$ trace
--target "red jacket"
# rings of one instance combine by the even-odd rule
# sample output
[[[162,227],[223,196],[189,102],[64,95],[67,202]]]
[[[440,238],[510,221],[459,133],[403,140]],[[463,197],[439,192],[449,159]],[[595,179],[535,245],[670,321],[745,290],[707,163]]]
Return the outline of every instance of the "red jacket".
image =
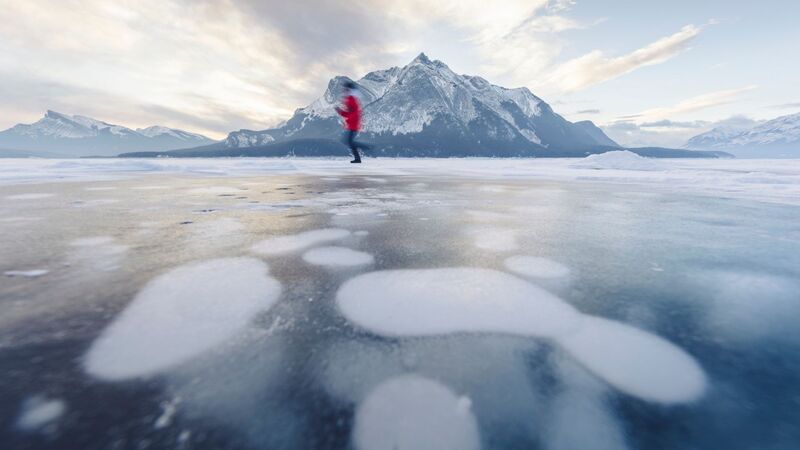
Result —
[[[359,131],[361,123],[361,108],[357,98],[353,95],[349,95],[344,98],[343,103],[344,109],[336,108],[337,112],[344,118],[345,122],[344,127],[349,130],[354,131]]]

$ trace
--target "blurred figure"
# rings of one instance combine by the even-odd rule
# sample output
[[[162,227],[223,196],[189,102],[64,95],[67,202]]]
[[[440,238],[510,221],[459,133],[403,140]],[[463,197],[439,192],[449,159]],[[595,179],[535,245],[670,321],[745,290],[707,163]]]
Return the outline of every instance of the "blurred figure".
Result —
[[[344,85],[344,90],[342,102],[342,108],[336,108],[337,113],[344,118],[344,124],[345,132],[343,141],[350,149],[354,158],[350,163],[361,163],[361,159],[358,148],[369,149],[368,145],[356,141],[355,139],[357,134],[360,130],[361,122],[361,106],[358,97],[357,85],[351,81],[347,81]]]

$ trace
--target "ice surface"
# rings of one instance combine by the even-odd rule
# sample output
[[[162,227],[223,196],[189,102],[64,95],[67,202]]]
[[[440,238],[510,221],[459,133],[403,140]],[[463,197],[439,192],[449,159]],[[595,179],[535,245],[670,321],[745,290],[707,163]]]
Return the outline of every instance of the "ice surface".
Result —
[[[115,238],[108,236],[97,236],[75,239],[68,244],[74,249],[69,256],[70,262],[84,269],[96,272],[111,272],[119,269],[129,247],[125,245],[115,243]]]
[[[206,186],[204,187],[193,188],[186,191],[189,194],[231,194],[242,193],[246,192],[246,190],[228,186]]]
[[[688,402],[699,398],[706,390],[706,378],[702,369],[692,357],[673,344],[659,337],[622,323],[596,317],[585,316],[582,321],[582,325],[577,332],[556,337],[558,343],[576,359],[593,373],[623,392],[648,400],[666,403]]]
[[[10,277],[15,277],[34,278],[42,276],[50,272],[44,269],[34,269],[32,270],[13,270],[5,271],[3,275]]]
[[[764,273],[740,270],[704,271],[696,275],[703,284],[710,292],[708,321],[711,327],[727,340],[740,343],[765,339],[797,339],[794,331],[797,325],[797,319],[800,315],[800,280]]]
[[[267,264],[253,258],[220,258],[181,266],[155,278],[146,285],[94,342],[86,355],[85,366],[87,372],[101,379],[116,380],[152,375],[187,361],[219,345],[244,330],[255,315],[270,308],[278,299],[281,292],[281,284],[269,276]]]
[[[560,263],[546,258],[529,256],[513,256],[506,259],[504,263],[507,269],[515,273],[520,275],[538,278],[558,278],[567,276],[570,272],[569,268]]]
[[[475,246],[480,249],[495,252],[503,252],[516,250],[518,247],[516,235],[515,231],[507,228],[497,227],[485,227],[481,228],[474,228],[469,231],[473,237]]]
[[[607,399],[607,388],[583,369],[564,357],[556,357],[554,363],[561,387],[553,402],[551,411],[545,424],[545,437],[544,448],[548,450],[565,450],[582,449],[605,450],[624,450],[628,448],[625,439],[625,434]]]
[[[607,156],[600,155],[589,160],[588,167],[583,167],[573,159],[483,159],[479,158],[459,159],[404,159],[382,158],[356,168],[342,164],[341,160],[302,158],[293,160],[262,158],[203,159],[197,158],[159,160],[151,159],[85,159],[68,161],[40,159],[4,159],[0,179],[0,184],[15,184],[48,181],[105,180],[138,174],[158,173],[179,174],[214,174],[232,176],[268,176],[294,174],[334,177],[355,173],[368,176],[411,175],[466,177],[475,179],[544,180],[579,182],[607,182],[631,184],[666,190],[726,197],[756,199],[779,203],[800,205],[800,165],[789,160],[745,160],[699,159],[639,160],[634,164],[602,162]],[[658,165],[658,170],[627,170],[640,165],[647,169]],[[161,189],[163,186],[144,187]]]
[[[351,235],[350,231],[344,229],[334,228],[321,229],[308,231],[293,235],[279,236],[264,240],[256,244],[252,248],[253,252],[264,255],[277,255],[290,253],[302,250],[316,245],[341,240]]]
[[[465,332],[510,333],[531,336],[554,336],[572,331],[580,324],[580,314],[563,301],[539,287],[502,272],[487,269],[469,268],[444,268],[438,269],[379,271],[358,276],[345,282],[337,293],[338,306],[345,317],[360,326],[383,335],[400,336],[421,336]]]
[[[308,251],[303,255],[303,260],[311,264],[317,265],[334,267],[341,266],[357,266],[371,264],[374,260],[373,256],[367,253],[362,252],[343,247],[328,246],[315,248]]]
[[[53,197],[55,194],[47,193],[28,193],[26,194],[21,194],[11,195],[4,197],[7,200],[35,200]]]
[[[581,169],[607,169],[630,170],[638,170],[651,171],[662,170],[666,167],[658,160],[650,158],[645,158],[627,150],[625,151],[612,151],[600,154],[591,155],[571,165],[571,167]]]
[[[470,409],[470,403],[467,398],[459,397],[443,385],[433,380],[410,374],[389,379],[378,385],[358,407],[356,412],[353,439],[356,448],[366,450],[389,450],[404,449],[427,450],[468,450],[480,448],[480,439],[477,423]]]
[[[35,396],[23,401],[22,410],[16,422],[17,427],[24,431],[36,431],[56,421],[63,415],[66,410],[66,405],[64,401],[57,399],[50,399],[40,396]]]

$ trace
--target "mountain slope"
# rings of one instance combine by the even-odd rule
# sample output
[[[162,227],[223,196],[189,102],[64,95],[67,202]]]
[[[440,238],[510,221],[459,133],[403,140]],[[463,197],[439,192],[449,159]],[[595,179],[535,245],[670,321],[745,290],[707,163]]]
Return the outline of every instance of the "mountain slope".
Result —
[[[719,127],[691,138],[687,143],[685,147],[695,149],[708,149],[729,151],[740,157],[800,157],[800,113],[783,116],[756,125],[744,130],[732,128]]]
[[[82,156],[114,156],[123,151],[161,151],[210,144],[215,142],[204,136],[175,129],[157,126],[135,130],[120,125],[116,125],[79,115],[71,116],[53,111],[47,111],[43,118],[32,124],[19,124],[7,130],[0,132],[0,147],[24,151],[34,155],[71,157]]]
[[[550,106],[525,88],[509,89],[491,84],[481,77],[456,74],[445,64],[421,54],[406,66],[371,72],[357,81],[364,113],[362,140],[374,144],[373,154],[394,156],[577,156],[619,146],[590,122],[573,124],[554,112]],[[339,102],[346,77],[336,77],[329,81],[325,94],[304,108],[298,109],[290,119],[277,128],[260,131],[242,130],[231,133],[222,143],[208,147],[208,151],[236,148],[257,147],[300,139],[335,139],[341,132],[340,120],[334,109]]]

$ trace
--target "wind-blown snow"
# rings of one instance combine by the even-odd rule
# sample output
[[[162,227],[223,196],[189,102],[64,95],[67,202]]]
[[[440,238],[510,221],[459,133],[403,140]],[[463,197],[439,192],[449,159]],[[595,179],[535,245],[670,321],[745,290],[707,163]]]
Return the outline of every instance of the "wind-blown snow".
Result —
[[[66,410],[66,405],[64,401],[57,399],[50,399],[40,396],[36,396],[26,399],[23,403],[21,412],[16,422],[17,427],[24,431],[36,431],[56,421],[63,415]]]
[[[374,260],[373,256],[367,253],[362,252],[343,247],[327,246],[329,247],[321,247],[312,249],[303,254],[303,260],[310,264],[333,267],[342,266],[357,266],[371,264]]]
[[[240,333],[257,314],[270,308],[278,299],[281,292],[281,284],[268,275],[268,266],[255,258],[222,258],[189,264],[171,270],[151,280],[93,343],[85,358],[85,368],[88,373],[101,379],[116,380],[153,375],[180,364],[216,347]]]
[[[558,262],[545,258],[529,256],[513,256],[505,259],[505,264],[506,268],[515,273],[520,275],[538,278],[558,278],[566,276],[570,273],[569,268]]]
[[[34,278],[42,276],[50,272],[44,269],[34,269],[32,270],[13,270],[5,271],[3,275],[10,277],[15,277]]]
[[[35,200],[53,197],[55,194],[47,193],[28,193],[26,194],[22,194],[10,195],[5,197],[6,200]]]
[[[329,242],[341,240],[351,235],[350,231],[336,228],[329,228],[325,229],[313,230],[293,235],[279,236],[264,240],[256,244],[252,248],[253,252],[264,255],[277,255],[290,253],[302,250],[317,245]]]
[[[706,386],[705,374],[692,357],[666,340],[631,326],[605,319],[584,315],[556,296],[532,284],[507,274],[489,269],[465,268],[379,271],[360,275],[345,282],[337,293],[336,299],[340,312],[354,324],[381,335],[397,337],[431,336],[458,333],[494,333],[551,338],[593,373],[621,391],[648,400],[666,403],[689,402],[702,395]]]
[[[470,401],[464,397],[459,397],[446,387],[436,381],[415,375],[403,375],[385,381],[376,387],[356,409],[353,439],[356,448],[360,450],[392,450],[403,449],[426,450],[476,450],[480,448],[480,439],[477,422],[470,409]]]

